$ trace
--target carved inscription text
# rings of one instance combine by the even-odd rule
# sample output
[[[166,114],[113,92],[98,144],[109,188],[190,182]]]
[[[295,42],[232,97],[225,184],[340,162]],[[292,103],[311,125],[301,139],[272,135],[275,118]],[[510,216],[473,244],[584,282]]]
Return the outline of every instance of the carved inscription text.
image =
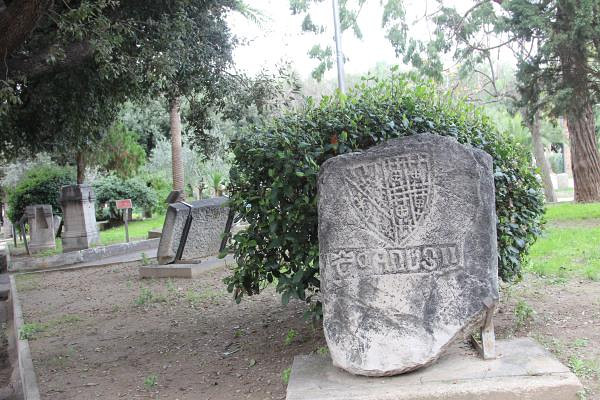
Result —
[[[462,252],[458,244],[444,244],[440,245],[427,245],[404,248],[376,249],[341,249],[320,255],[325,263],[325,267],[328,277],[333,280],[341,280],[379,275],[441,272],[462,265]]]

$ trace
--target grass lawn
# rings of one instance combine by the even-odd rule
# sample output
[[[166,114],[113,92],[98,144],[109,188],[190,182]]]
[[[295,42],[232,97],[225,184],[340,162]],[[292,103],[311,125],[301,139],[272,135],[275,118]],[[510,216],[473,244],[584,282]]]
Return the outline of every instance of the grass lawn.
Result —
[[[583,204],[563,203],[548,206],[546,214],[547,220],[547,225],[543,235],[531,248],[528,270],[540,276],[554,278],[560,280],[572,276],[576,276],[600,282],[600,203]]]
[[[134,221],[129,223],[129,231],[130,241],[146,239],[149,230],[162,228],[164,220],[164,215],[156,215],[151,218],[140,221]],[[101,231],[100,232],[100,241],[102,245],[106,245],[111,244],[125,242],[125,226],[121,226]]]
[[[550,225],[555,221],[591,219],[600,218],[600,203],[593,203],[577,204],[569,202],[562,203],[547,205],[546,217]]]

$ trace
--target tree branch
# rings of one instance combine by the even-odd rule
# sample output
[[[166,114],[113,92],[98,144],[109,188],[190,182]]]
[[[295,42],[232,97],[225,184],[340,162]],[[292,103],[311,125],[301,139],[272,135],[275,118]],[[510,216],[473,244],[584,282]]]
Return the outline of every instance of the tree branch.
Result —
[[[3,77],[9,75],[13,76],[19,76],[24,75],[30,78],[53,72],[57,72],[69,67],[75,66],[81,64],[90,59],[93,54],[93,50],[88,41],[70,44],[72,45],[64,49],[64,57],[54,62],[48,62],[51,52],[51,48],[47,48],[35,55],[26,54],[13,57],[6,60],[6,63],[0,64],[0,73]]]
[[[4,7],[0,7],[0,56],[2,60],[8,59],[15,50],[24,43],[35,28],[42,15],[52,4],[53,0],[17,0],[9,3],[8,6],[3,2]]]

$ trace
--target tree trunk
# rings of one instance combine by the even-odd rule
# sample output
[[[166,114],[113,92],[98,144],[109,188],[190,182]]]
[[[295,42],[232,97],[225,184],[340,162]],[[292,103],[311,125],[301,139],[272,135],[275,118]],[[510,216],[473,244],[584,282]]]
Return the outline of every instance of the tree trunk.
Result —
[[[595,135],[595,123],[591,95],[593,88],[588,76],[592,60],[589,59],[584,42],[575,35],[572,39],[559,45],[558,50],[563,81],[565,86],[572,91],[566,111],[567,123],[571,145],[572,166],[576,202],[591,202],[600,201],[600,156]],[[557,8],[557,24],[563,32],[576,32],[578,23],[575,17],[575,2],[560,1]]]
[[[591,103],[586,95],[579,97],[586,97],[583,101],[582,107],[570,107],[567,113],[567,124],[571,143],[572,159],[572,166],[575,190],[575,202],[591,202],[600,201],[600,156],[595,135],[595,122],[594,115]]]
[[[540,171],[541,176],[544,188],[545,197],[547,202],[556,202],[556,196],[552,184],[550,175],[551,171],[550,165],[545,155],[540,128],[540,117],[539,112],[536,112],[531,123],[527,123],[532,136],[533,149],[536,165]]]
[[[185,198],[184,189],[184,173],[182,155],[181,119],[180,112],[180,97],[175,97],[170,104],[170,128],[172,151],[172,166],[173,190],[181,191],[180,201]]]
[[[79,185],[84,183],[85,175],[85,161],[84,156],[82,151],[79,151],[76,156],[77,170],[77,184]]]

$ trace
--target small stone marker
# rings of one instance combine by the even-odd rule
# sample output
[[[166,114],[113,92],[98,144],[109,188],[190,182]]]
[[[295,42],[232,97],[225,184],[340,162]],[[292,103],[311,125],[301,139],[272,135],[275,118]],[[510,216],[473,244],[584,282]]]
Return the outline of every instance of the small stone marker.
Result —
[[[492,158],[485,152],[459,143],[451,138],[428,134],[420,134],[386,142],[364,152],[337,156],[322,164],[319,180],[319,233],[321,282],[325,335],[334,365],[358,375],[384,376],[404,373],[433,363],[455,339],[484,323],[498,301],[496,223]]]
[[[30,231],[30,240],[28,244],[29,250],[33,253],[48,249],[53,249],[56,247],[55,240],[54,220],[51,205],[32,205],[26,207],[25,212]]]
[[[196,201],[191,203],[193,219],[183,253],[182,260],[196,260],[217,255],[220,247],[228,216],[229,208],[225,206],[228,198],[221,197]],[[182,203],[174,203],[169,205],[167,211],[157,254],[158,264],[167,264],[174,261],[187,217],[190,209]]]

